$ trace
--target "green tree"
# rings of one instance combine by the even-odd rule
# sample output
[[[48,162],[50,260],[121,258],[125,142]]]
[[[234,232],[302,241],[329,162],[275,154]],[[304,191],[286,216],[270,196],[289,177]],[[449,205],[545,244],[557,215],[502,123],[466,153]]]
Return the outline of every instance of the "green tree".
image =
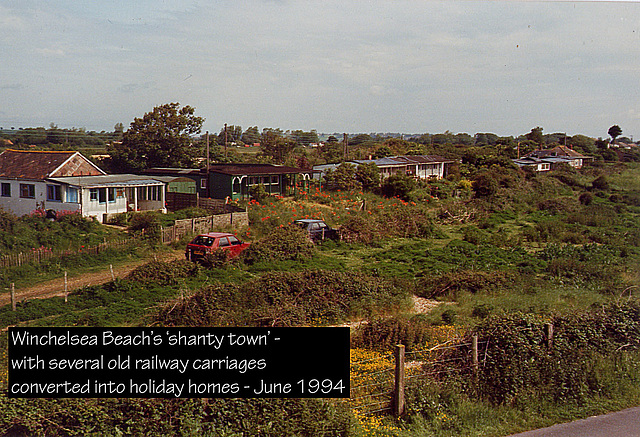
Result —
[[[243,134],[242,127],[234,125],[228,125],[226,128],[226,140],[228,144],[240,142],[242,138]],[[222,127],[220,132],[218,136],[218,144],[225,145],[225,127]]]
[[[199,149],[193,147],[191,136],[200,133],[205,118],[194,116],[195,108],[188,106],[180,108],[180,104],[176,102],[158,106],[140,118],[135,118],[128,129],[123,135],[122,142],[109,144],[106,149],[110,155],[109,167],[118,171],[138,171],[153,167],[192,167],[195,163],[195,159],[200,153]]]
[[[284,137],[280,129],[265,128],[262,133],[261,144],[263,155],[272,159],[277,164],[283,164],[290,156],[296,148],[296,143],[291,139]]]
[[[342,163],[337,167],[335,171],[331,170],[327,171],[324,177],[325,188],[330,191],[343,190],[352,190],[360,188],[360,183],[356,178],[356,166],[350,163]]]
[[[612,143],[614,143],[616,138],[622,134],[622,130],[618,125],[614,125],[609,128],[608,133],[611,137],[612,139]]]
[[[241,141],[246,144],[252,144],[259,143],[261,139],[261,136],[259,130],[257,126],[253,126],[255,127],[250,127],[242,134]]]
[[[417,187],[417,183],[415,179],[409,176],[401,174],[394,174],[385,179],[382,183],[381,190],[383,195],[387,197],[392,197],[396,196],[405,200],[409,200],[410,193]]]
[[[539,127],[537,127],[532,129],[529,133],[525,135],[526,139],[535,143],[542,148],[543,142],[544,144],[543,128]]]
[[[380,171],[378,167],[375,163],[362,163],[357,166],[355,177],[362,185],[363,189],[367,190],[371,190],[377,188],[380,184]]]

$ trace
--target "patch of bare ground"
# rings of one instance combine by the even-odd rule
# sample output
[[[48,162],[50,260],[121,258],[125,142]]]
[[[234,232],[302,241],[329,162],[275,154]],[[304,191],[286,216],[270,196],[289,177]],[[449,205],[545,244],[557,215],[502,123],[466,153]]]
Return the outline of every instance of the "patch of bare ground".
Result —
[[[184,257],[184,252],[180,251],[173,251],[171,252],[158,254],[146,259],[133,262],[126,264],[113,267],[113,275],[111,270],[108,266],[101,271],[70,276],[67,279],[67,290],[70,292],[88,286],[100,285],[111,281],[115,278],[123,278],[136,268],[155,259],[163,261],[169,261]],[[64,277],[54,279],[37,284],[29,287],[16,288],[16,302],[27,300],[49,298],[59,296],[64,296]],[[11,297],[9,292],[0,294],[0,306],[11,304]]]
[[[413,295],[412,297],[413,305],[411,312],[417,314],[426,314],[433,310],[436,307],[442,304],[442,303],[435,300],[429,299],[424,298]],[[364,324],[368,323],[368,320],[362,319],[363,320],[354,321],[341,324],[335,326],[342,327],[348,327],[352,329],[355,329]]]

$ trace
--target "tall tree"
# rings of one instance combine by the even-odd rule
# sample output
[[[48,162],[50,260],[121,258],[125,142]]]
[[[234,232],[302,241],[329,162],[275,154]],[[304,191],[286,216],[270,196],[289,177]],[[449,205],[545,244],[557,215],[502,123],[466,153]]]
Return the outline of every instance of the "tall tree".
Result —
[[[608,133],[611,137],[612,139],[612,143],[614,143],[616,138],[622,134],[622,130],[618,125],[614,125],[609,128]]]
[[[181,108],[178,102],[158,106],[140,118],[135,118],[126,132],[124,132],[122,142],[110,144],[107,148],[110,158],[110,168],[119,171],[138,171],[153,167],[192,167],[195,163],[195,159],[200,153],[199,148],[193,147],[191,135],[200,134],[204,118],[195,116],[195,108],[187,105]]]
[[[535,143],[541,148],[544,142],[543,129],[544,128],[537,126],[539,127],[534,128],[527,134],[525,135],[526,139]]]
[[[255,127],[249,127],[242,135],[241,139],[243,143],[253,145],[251,144],[259,143],[261,138],[261,136],[259,130],[257,126],[253,126]]]
[[[292,139],[286,138],[282,135],[282,131],[279,129],[265,128],[263,131],[261,141],[262,153],[272,159],[277,164],[283,164],[295,150],[296,144]]]

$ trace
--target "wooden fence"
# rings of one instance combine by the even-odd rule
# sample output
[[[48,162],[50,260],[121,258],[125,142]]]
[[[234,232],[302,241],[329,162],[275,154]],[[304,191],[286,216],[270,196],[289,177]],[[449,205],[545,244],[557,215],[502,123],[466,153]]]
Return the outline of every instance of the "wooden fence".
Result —
[[[196,207],[210,210],[212,214],[219,214],[228,213],[238,208],[231,205],[227,205],[226,199],[201,198],[198,194],[167,192],[166,195],[167,210],[174,211],[191,207]]]
[[[162,243],[167,244],[180,239],[188,235],[193,234],[206,233],[212,231],[213,229],[225,226],[231,226],[237,228],[244,226],[248,226],[249,222],[247,212],[243,210],[239,211],[189,219],[180,220],[176,220],[172,227],[161,227],[161,237]]]
[[[54,250],[47,248],[42,248],[34,249],[30,251],[4,255],[0,256],[0,268],[16,267],[31,263],[39,263],[46,260],[55,259],[67,256],[86,254],[97,254],[111,248],[120,248],[128,245],[136,241],[135,237],[105,242],[92,246],[83,246],[77,249],[59,250]]]

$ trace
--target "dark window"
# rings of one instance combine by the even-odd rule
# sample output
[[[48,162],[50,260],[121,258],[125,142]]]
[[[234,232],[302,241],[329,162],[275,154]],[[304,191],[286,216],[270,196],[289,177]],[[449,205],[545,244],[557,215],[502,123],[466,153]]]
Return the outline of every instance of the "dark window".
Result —
[[[106,203],[107,197],[107,192],[106,188],[99,188],[98,191],[98,199],[99,203]]]
[[[220,238],[218,247],[224,247],[229,246],[229,242],[227,238],[225,237],[221,238]]]
[[[56,185],[47,185],[47,200],[50,201],[62,201],[61,188],[60,186]]]
[[[1,186],[1,191],[0,195],[3,197],[11,197],[11,184],[9,183],[2,183]]]
[[[31,184],[20,184],[20,197],[23,198],[35,198],[35,185]]]
[[[97,201],[98,199],[98,189],[96,188],[91,188],[90,191],[90,201]]]

